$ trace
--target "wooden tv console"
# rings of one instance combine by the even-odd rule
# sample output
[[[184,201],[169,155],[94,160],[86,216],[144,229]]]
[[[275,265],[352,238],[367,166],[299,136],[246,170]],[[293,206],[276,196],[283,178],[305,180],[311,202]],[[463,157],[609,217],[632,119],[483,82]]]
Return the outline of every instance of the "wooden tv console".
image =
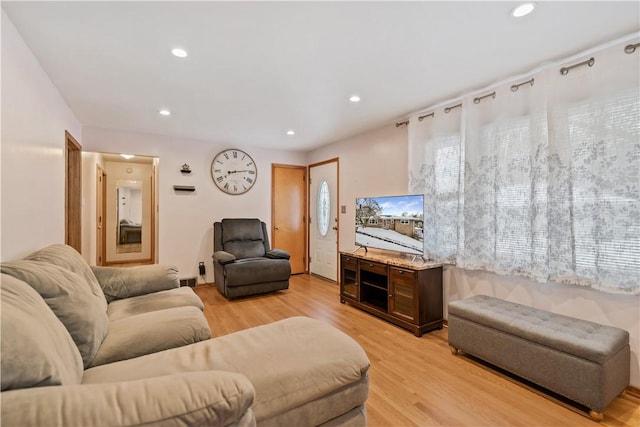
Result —
[[[356,253],[340,252],[340,299],[342,303],[346,302],[370,313],[411,331],[418,337],[426,332],[443,328],[443,297],[442,264],[425,262],[416,263],[376,253],[354,254]]]

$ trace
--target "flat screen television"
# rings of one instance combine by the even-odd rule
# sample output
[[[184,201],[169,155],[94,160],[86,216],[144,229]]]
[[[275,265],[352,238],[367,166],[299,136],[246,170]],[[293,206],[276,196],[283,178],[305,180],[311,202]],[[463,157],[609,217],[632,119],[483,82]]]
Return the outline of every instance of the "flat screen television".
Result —
[[[360,247],[381,249],[407,253],[422,256],[424,251],[423,229],[424,211],[424,195],[398,195],[390,196],[356,198],[355,205],[355,244]]]

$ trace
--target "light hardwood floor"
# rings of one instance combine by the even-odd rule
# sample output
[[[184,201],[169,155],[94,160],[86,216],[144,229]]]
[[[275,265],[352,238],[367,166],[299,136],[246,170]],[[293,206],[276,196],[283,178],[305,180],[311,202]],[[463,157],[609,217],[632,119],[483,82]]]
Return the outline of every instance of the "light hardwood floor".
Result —
[[[368,422],[369,427],[437,426],[594,426],[599,424],[590,419],[587,413],[565,402],[560,401],[470,358],[452,355],[447,344],[447,328],[426,334],[421,339],[406,331],[339,301],[339,290],[336,284],[308,275],[297,275],[292,277],[288,291],[226,302],[213,285],[200,285],[195,290],[205,303],[205,314],[214,337],[293,316],[306,316],[326,321],[349,335],[362,345],[371,360],[370,379],[370,394],[367,402]],[[600,425],[640,427],[640,397],[627,392],[624,397],[616,399],[607,409]]]

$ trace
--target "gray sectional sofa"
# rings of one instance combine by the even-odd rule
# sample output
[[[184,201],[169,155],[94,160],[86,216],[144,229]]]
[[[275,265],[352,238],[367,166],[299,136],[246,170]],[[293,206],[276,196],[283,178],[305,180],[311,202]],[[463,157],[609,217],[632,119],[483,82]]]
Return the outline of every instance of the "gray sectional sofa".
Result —
[[[202,311],[203,304],[190,288],[179,288],[175,269],[156,265],[123,269],[90,267],[76,251],[66,245],[52,245],[20,260],[0,263],[1,317],[1,417],[3,426],[242,426],[327,425],[361,426],[366,424],[365,402],[368,394],[368,359],[362,348],[351,338],[323,322],[303,317],[292,318],[213,339]]]

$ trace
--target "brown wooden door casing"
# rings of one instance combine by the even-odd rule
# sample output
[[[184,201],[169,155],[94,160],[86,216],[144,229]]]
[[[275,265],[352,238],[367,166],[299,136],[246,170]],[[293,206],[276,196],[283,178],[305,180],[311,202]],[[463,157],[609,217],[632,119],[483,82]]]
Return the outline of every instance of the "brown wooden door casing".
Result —
[[[307,258],[306,254],[307,244],[306,215],[307,197],[306,187],[307,177],[307,168],[303,166],[272,164],[272,220],[271,241],[272,247],[284,250],[290,253],[292,274],[303,273],[307,271]]]
[[[106,246],[105,232],[106,230],[105,226],[106,204],[105,198],[106,196],[106,174],[104,170],[101,166],[96,164],[96,266],[102,266],[105,260]]]
[[[82,177],[81,170],[81,146],[69,132],[65,131],[66,170],[65,179],[65,243],[77,250],[81,252],[82,241],[81,236],[82,213],[81,202],[82,198],[81,181]]]

